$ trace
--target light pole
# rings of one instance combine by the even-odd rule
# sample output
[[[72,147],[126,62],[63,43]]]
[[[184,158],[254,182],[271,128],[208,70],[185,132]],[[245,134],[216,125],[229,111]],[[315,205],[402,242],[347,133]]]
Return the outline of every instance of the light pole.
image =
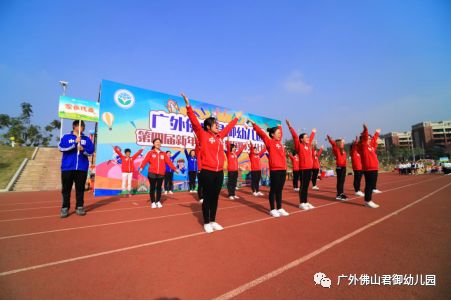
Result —
[[[66,94],[66,90],[67,88],[69,83],[66,81],[59,81],[60,84],[63,90],[63,92],[62,96],[65,96]],[[61,118],[60,121],[60,141],[62,137],[63,123],[63,118]]]

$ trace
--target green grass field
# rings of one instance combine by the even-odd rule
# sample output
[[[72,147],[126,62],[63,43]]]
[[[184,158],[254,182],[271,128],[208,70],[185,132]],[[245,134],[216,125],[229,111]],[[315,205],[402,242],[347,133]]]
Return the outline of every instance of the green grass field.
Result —
[[[35,147],[17,147],[13,148],[9,146],[0,145],[0,189],[4,189],[7,185],[22,162],[25,157],[30,159],[34,151]]]

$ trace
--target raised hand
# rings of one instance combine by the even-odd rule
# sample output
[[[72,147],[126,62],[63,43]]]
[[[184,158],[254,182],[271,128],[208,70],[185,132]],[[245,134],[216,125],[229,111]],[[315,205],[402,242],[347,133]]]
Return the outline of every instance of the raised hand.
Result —
[[[379,128],[375,130],[377,131],[375,132],[380,133],[381,131],[381,129]]]
[[[241,112],[237,112],[235,115],[236,118],[240,119],[242,116],[242,112],[240,111]]]
[[[186,95],[182,92],[181,95],[183,98],[187,107],[188,106],[190,105],[189,100]]]
[[[314,133],[316,133],[317,130],[315,129],[317,128],[313,128],[312,131]]]
[[[289,120],[287,119],[286,118],[286,123],[289,128],[291,128],[291,124]]]

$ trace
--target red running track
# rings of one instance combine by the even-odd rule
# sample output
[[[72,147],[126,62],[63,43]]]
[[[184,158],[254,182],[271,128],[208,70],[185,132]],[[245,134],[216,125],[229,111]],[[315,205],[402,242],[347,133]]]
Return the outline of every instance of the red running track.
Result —
[[[95,198],[90,193],[86,194],[87,217],[72,215],[65,219],[59,219],[60,192],[0,193],[0,298],[5,299],[209,299],[215,298],[234,299],[449,299],[451,278],[451,221],[450,217],[451,177],[438,175],[404,176],[380,174],[378,188],[385,192],[374,196],[374,201],[382,206],[376,210],[363,207],[363,199],[354,197],[346,202],[335,201],[335,178],[325,179],[319,183],[320,191],[310,191],[310,202],[318,208],[304,212],[298,209],[298,196],[287,181],[284,193],[284,208],[291,213],[289,217],[269,218],[267,197],[253,197],[248,188],[238,190],[239,200],[230,201],[222,193],[217,219],[226,229],[210,234],[204,234],[201,224],[201,206],[197,202],[194,194],[180,193],[164,197],[164,209],[150,209],[147,196]],[[348,285],[348,279],[337,285],[338,275],[387,275],[391,274],[436,275],[436,284],[428,286]],[[323,272],[333,281],[330,289],[314,284],[313,276],[317,272]],[[346,178],[345,194],[352,195],[352,176]]]

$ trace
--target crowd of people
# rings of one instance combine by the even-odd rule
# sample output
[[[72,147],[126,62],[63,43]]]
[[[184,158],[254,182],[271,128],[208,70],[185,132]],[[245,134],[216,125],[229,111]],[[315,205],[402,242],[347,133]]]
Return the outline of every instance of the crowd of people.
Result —
[[[189,192],[197,192],[199,201],[202,205],[204,231],[208,233],[224,229],[217,221],[218,202],[224,179],[224,162],[227,157],[227,184],[228,198],[232,200],[240,198],[236,193],[238,173],[238,158],[243,155],[243,151],[247,146],[250,150],[248,154],[251,167],[251,184],[252,194],[257,197],[264,195],[260,190],[261,168],[260,160],[263,156],[268,155],[270,186],[268,200],[268,214],[275,218],[288,216],[289,212],[283,208],[283,193],[287,173],[287,153],[284,146],[282,126],[268,128],[265,133],[253,120],[248,119],[247,123],[252,126],[265,145],[260,151],[249,142],[238,149],[236,145],[225,139],[241,117],[241,113],[237,113],[231,121],[220,131],[218,120],[213,117],[206,118],[201,126],[187,97],[182,94],[196,139],[195,150],[184,150],[188,162]],[[62,137],[59,147],[63,153],[62,166],[63,203],[60,216],[64,218],[68,216],[70,204],[70,191],[74,181],[76,188],[76,214],[85,216],[83,193],[89,163],[88,158],[94,151],[94,146],[89,138],[83,134],[84,122],[73,121],[73,132]],[[318,190],[317,181],[320,168],[319,160],[323,147],[319,148],[313,142],[317,130],[313,128],[310,134],[302,133],[298,135],[287,119],[286,123],[294,140],[295,152],[288,155],[293,164],[293,189],[299,193],[299,209],[308,210],[315,208],[309,200],[309,186],[312,181],[312,190]],[[352,144],[351,153],[355,195],[364,197],[364,204],[371,209],[380,207],[373,200],[373,193],[380,193],[377,187],[379,163],[376,152],[379,129],[371,137],[365,124],[362,133]],[[150,185],[149,191],[151,208],[162,208],[161,198],[163,181],[165,193],[172,193],[173,189],[172,177],[174,172],[180,172],[174,164],[174,160],[178,153],[164,152],[161,148],[161,140],[157,138],[152,141],[152,148],[145,156],[139,168],[139,173],[149,163],[148,178]],[[328,135],[336,161],[336,200],[345,201],[349,198],[344,194],[344,183],[346,178],[347,154],[344,148],[345,143],[344,139],[333,139]],[[121,157],[122,172],[122,189],[131,191],[131,176],[134,170],[134,160],[143,153],[144,148],[132,155],[130,149],[125,149],[124,154],[117,148],[113,149]],[[361,178],[365,177],[365,188],[361,190]]]

